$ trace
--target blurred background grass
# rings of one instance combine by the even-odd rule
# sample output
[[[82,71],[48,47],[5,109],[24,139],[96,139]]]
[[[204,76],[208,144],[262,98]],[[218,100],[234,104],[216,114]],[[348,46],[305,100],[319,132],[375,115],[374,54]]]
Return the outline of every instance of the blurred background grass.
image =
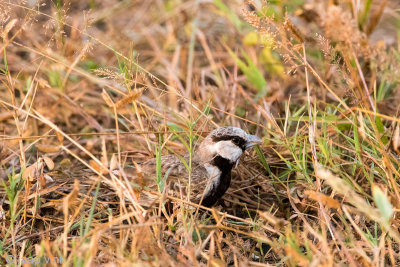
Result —
[[[0,237],[0,264],[18,265],[18,261],[7,262],[7,257],[62,257],[64,266],[175,265],[243,266],[252,265],[315,266],[396,266],[400,264],[399,231],[399,159],[400,135],[399,120],[400,6],[397,1],[295,0],[256,1],[106,0],[2,1],[0,5],[1,44],[0,87]],[[215,208],[206,212],[194,212],[192,204],[174,199],[180,208],[170,215],[162,208],[145,212],[137,204],[129,182],[111,178],[106,174],[117,166],[131,165],[162,154],[193,152],[198,141],[218,125],[231,125],[240,127],[263,138],[264,143],[246,156],[235,170],[231,188]]]

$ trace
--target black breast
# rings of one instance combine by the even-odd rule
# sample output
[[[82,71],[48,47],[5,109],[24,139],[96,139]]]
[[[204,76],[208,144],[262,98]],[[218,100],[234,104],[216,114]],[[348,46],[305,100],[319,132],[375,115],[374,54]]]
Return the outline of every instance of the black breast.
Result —
[[[217,156],[209,163],[219,168],[221,174],[218,181],[213,182],[211,188],[205,194],[201,203],[203,206],[210,207],[214,205],[217,201],[217,200],[221,198],[230,186],[231,178],[231,171],[234,164],[230,161],[220,156]],[[219,178],[214,178],[217,179]]]

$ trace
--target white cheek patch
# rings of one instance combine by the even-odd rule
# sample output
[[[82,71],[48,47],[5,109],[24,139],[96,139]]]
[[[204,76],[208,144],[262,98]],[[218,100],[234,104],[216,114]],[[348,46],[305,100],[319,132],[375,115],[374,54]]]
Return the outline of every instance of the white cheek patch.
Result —
[[[239,159],[243,152],[241,148],[234,144],[229,140],[225,140],[227,141],[220,141],[215,144],[212,146],[212,150],[218,154],[222,157],[231,161],[231,162],[235,162]]]

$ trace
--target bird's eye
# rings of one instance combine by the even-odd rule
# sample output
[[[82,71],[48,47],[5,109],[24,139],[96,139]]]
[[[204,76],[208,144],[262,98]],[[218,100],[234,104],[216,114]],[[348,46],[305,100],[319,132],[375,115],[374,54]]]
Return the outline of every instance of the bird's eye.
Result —
[[[232,141],[235,145],[239,145],[240,143],[240,139],[236,137],[235,136],[232,140]]]

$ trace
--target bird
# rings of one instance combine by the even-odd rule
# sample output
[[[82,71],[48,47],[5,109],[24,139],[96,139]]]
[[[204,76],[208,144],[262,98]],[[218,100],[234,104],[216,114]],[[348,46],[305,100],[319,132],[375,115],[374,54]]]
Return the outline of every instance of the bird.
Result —
[[[157,172],[157,159],[153,158],[141,163],[135,164],[135,167],[123,172],[128,180],[135,185],[135,194],[140,205],[147,209],[153,206],[159,199],[160,190],[167,190],[168,194],[186,200],[189,193],[189,201],[207,207],[212,207],[225,193],[229,187],[231,182],[231,170],[237,164],[244,151],[262,142],[260,138],[255,135],[250,134],[238,127],[224,126],[212,130],[199,145],[192,155],[190,167],[189,166],[190,155],[187,153],[181,156],[173,154],[161,156],[161,167],[162,177],[166,177],[162,187],[156,182]]]

